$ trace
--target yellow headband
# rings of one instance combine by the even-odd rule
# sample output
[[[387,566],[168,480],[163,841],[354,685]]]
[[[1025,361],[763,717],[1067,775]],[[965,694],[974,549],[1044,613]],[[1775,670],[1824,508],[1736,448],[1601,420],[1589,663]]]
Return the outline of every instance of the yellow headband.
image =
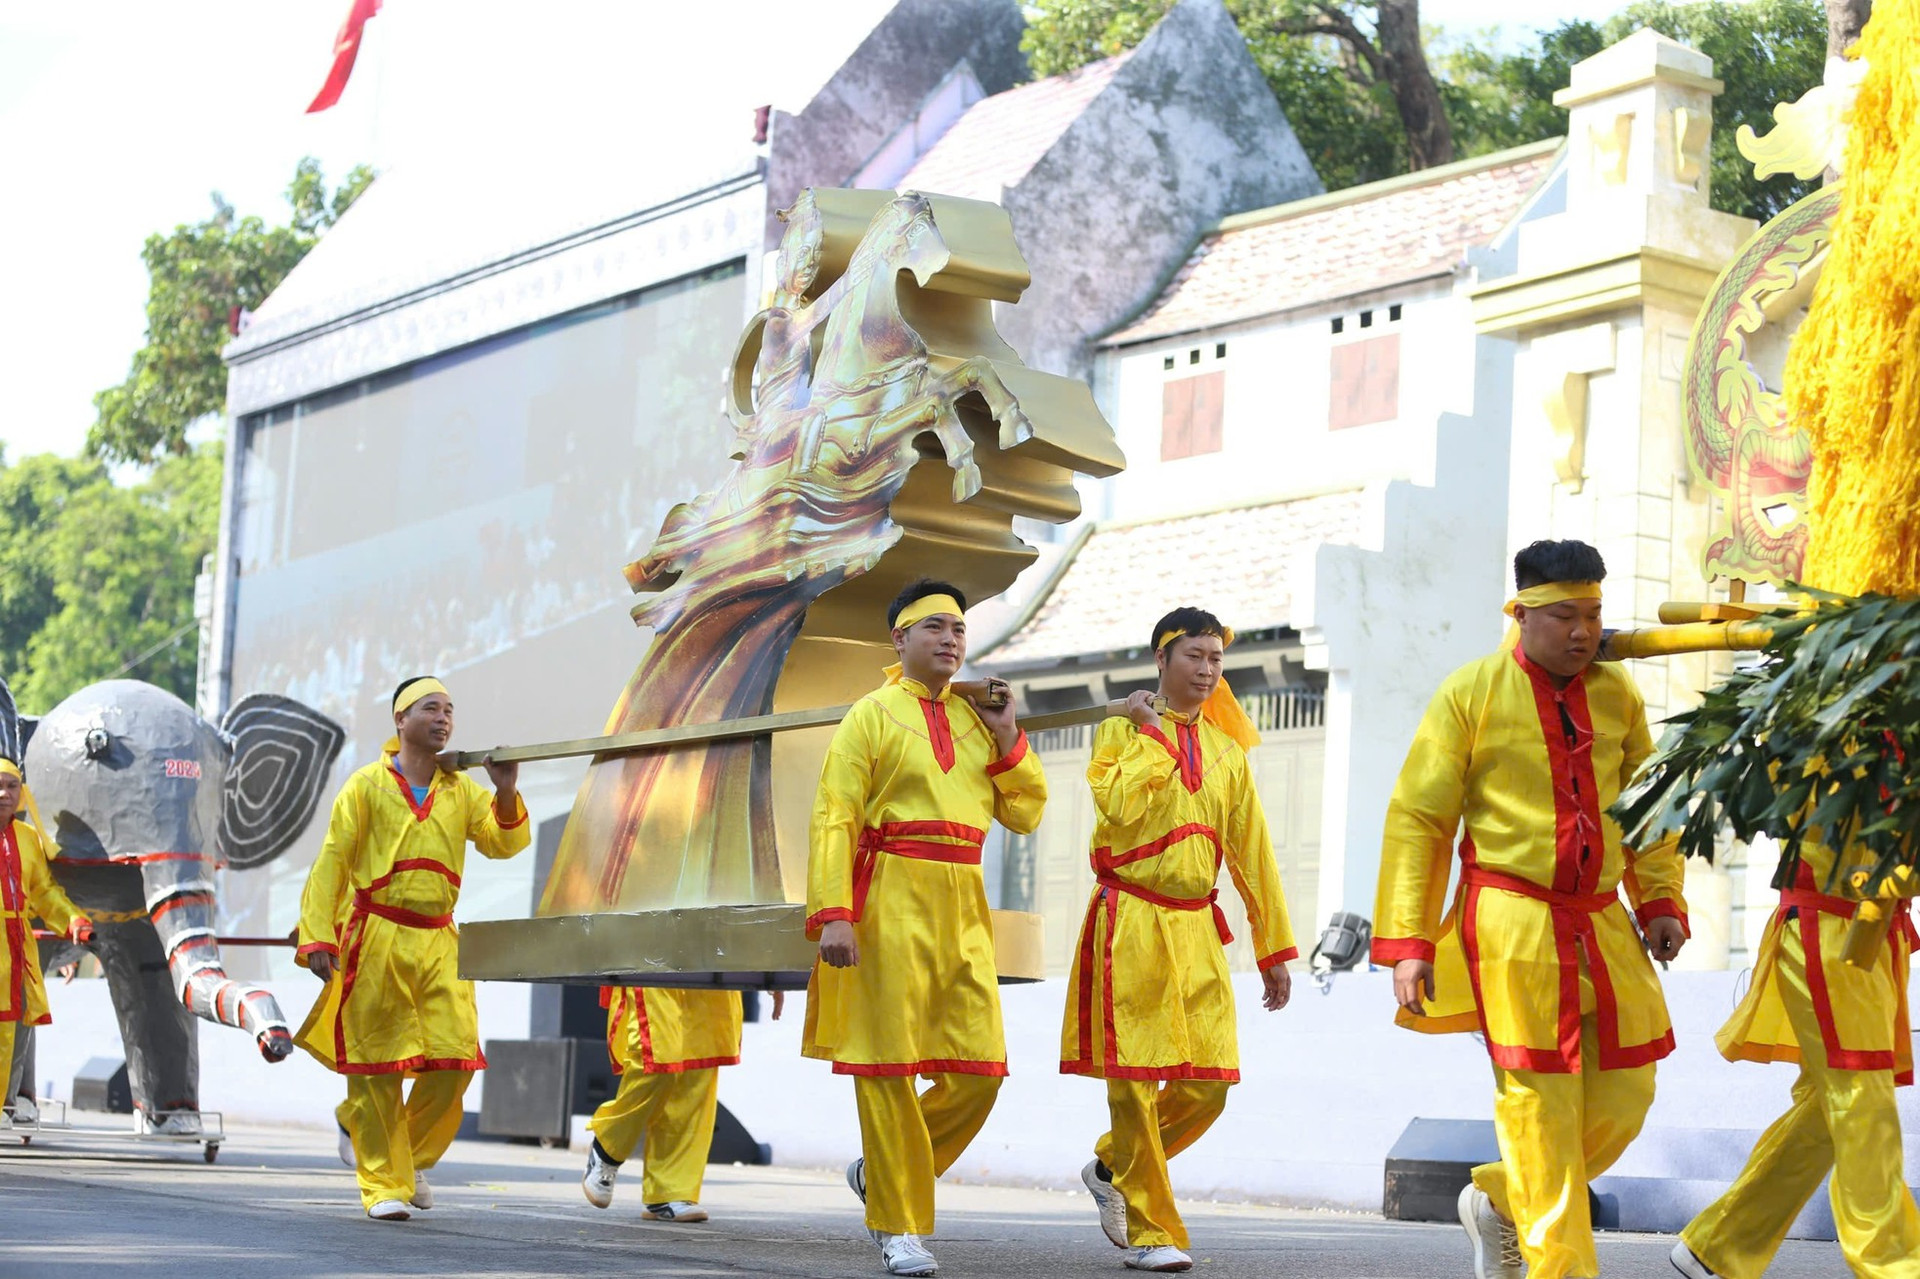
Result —
[[[1241,745],[1244,750],[1251,751],[1261,740],[1257,730],[1232,691],[1224,673],[1200,710],[1200,715]],[[1156,652],[1163,651],[1176,640],[1189,634],[1185,629],[1174,629],[1160,636],[1155,644]],[[1220,636],[1223,647],[1230,646],[1235,638],[1233,628],[1223,626]]]
[[[964,617],[964,609],[954,597],[944,594],[934,594],[916,600],[901,610],[893,624],[894,629],[906,629],[929,617],[941,614],[951,614],[957,617]]]
[[[1158,638],[1155,645],[1156,652],[1164,649],[1178,638],[1186,637],[1189,633],[1185,628],[1169,630]],[[1232,628],[1223,626],[1218,636],[1222,641],[1223,648],[1230,646],[1234,641],[1235,633]],[[1213,634],[1213,632],[1202,632],[1202,634]]]
[[[1600,582],[1563,581],[1540,584],[1520,591],[1504,605],[1503,612],[1510,617],[1514,616],[1517,607],[1537,608],[1577,599],[1600,599],[1602,592]]]
[[[437,693],[450,695],[447,689],[436,677],[425,677],[409,684],[395,697],[392,709],[395,714],[399,714],[426,697]]]
[[[27,812],[34,826],[42,831],[46,830],[31,789],[25,785],[23,773],[19,765],[10,759],[0,757],[0,775],[11,776],[21,781],[22,805]]]

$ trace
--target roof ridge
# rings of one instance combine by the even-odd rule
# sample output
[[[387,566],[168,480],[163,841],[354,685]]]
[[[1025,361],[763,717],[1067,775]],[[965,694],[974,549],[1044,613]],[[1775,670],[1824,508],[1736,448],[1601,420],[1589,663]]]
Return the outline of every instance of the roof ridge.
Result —
[[[1242,230],[1372,199],[1538,158],[1558,151],[1565,143],[1565,137],[1551,138],[1315,196],[1224,217],[1201,232],[1201,241],[1222,232]]]

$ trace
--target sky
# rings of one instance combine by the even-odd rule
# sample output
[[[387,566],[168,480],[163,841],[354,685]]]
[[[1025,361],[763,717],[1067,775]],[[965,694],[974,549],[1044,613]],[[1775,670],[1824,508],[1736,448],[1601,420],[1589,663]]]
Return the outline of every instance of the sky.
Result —
[[[0,436],[8,460],[43,451],[77,454],[93,419],[92,395],[124,379],[133,353],[144,343],[147,279],[139,254],[147,235],[208,216],[215,189],[240,213],[280,224],[289,212],[281,196],[301,156],[314,155],[332,180],[363,161],[378,169],[472,155],[478,196],[489,182],[512,179],[488,159],[547,141],[529,136],[528,103],[576,103],[575,118],[631,133],[636,163],[695,152],[718,131],[744,135],[759,103],[797,111],[886,10],[887,0],[395,0],[369,23],[357,67],[339,106],[312,116],[303,112],[325,77],[348,0],[0,0]],[[1462,34],[1500,28],[1503,44],[1569,17],[1606,17],[1625,0],[1425,0],[1422,21]]]

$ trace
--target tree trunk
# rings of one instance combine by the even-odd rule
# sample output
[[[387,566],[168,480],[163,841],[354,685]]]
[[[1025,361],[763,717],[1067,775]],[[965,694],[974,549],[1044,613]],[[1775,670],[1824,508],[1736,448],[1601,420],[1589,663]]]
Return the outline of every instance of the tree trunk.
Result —
[[[1857,41],[1863,28],[1871,14],[1872,0],[1825,0],[1828,29],[1827,57],[1830,61],[1844,56],[1845,52]]]
[[[1384,61],[1386,77],[1407,135],[1411,170],[1419,170],[1451,162],[1456,156],[1450,125],[1425,55],[1421,37],[1418,0],[1379,0],[1377,24],[1378,49]],[[1826,0],[1831,8],[1850,0]],[[1851,0],[1864,6],[1869,0]]]

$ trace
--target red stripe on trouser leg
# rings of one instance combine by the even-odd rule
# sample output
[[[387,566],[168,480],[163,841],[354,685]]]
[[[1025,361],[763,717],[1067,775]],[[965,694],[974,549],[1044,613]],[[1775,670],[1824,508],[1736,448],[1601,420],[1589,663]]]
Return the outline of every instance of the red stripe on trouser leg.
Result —
[[[1202,1136],[1224,1111],[1229,1082],[1178,1080],[1163,1084],[1152,1080],[1108,1079],[1107,1088],[1111,1127],[1095,1144],[1096,1156],[1108,1169],[1127,1204],[1128,1244],[1134,1247],[1174,1246],[1185,1249],[1190,1241],[1174,1200],[1167,1163]]]
[[[934,1084],[923,1093],[916,1092],[916,1080],[905,1076],[854,1076],[866,1177],[866,1223],[869,1228],[895,1234],[931,1235],[934,1230],[934,1183],[960,1156],[989,1116],[1000,1084],[999,1076],[948,1074],[933,1075]]]
[[[1792,920],[1783,926],[1775,978],[1781,1002],[1801,1049],[1801,1070],[1789,1109],[1765,1131],[1733,1185],[1689,1224],[1682,1235],[1693,1253],[1724,1279],[1761,1279],[1798,1214],[1831,1171],[1830,1193],[1837,1238],[1847,1266],[1854,1274],[1903,1279],[1920,1273],[1920,1212],[1905,1185],[1901,1125],[1892,1070],[1835,1069],[1827,1055],[1823,1025],[1813,999],[1805,947]],[[1883,1006],[1872,1011],[1893,1021],[1897,1011],[1889,982]]]

